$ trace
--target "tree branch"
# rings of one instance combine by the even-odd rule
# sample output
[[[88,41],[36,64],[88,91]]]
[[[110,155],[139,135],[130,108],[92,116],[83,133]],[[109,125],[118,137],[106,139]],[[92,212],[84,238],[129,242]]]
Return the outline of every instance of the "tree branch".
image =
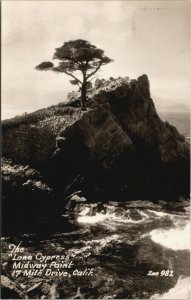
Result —
[[[82,81],[80,80],[72,74],[67,72],[63,72],[72,77],[80,83],[82,84]]]
[[[89,80],[90,83],[93,79],[97,79],[99,77],[97,76],[93,77]]]
[[[72,74],[66,71],[64,71],[62,72],[72,77],[77,81],[82,84],[82,81],[80,80]]]
[[[102,64],[102,61],[100,61],[98,66],[93,72],[89,74],[86,78],[87,79],[94,75],[100,68]]]

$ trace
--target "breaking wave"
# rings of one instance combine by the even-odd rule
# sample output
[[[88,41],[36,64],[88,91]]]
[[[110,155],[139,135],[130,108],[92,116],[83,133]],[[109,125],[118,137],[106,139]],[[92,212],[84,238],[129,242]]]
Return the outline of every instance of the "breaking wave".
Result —
[[[155,242],[160,244],[165,247],[175,250],[179,250],[190,249],[190,223],[187,223],[185,227],[181,228],[174,228],[167,230],[163,230],[159,229],[151,231],[150,233],[151,239]]]
[[[96,213],[96,214],[92,216],[90,215],[84,215],[77,218],[79,219],[77,219],[79,223],[82,223],[93,224],[105,221],[107,219],[108,215],[99,213]]]
[[[110,205],[106,205],[102,207],[102,211],[98,213],[96,206],[91,204],[91,205],[83,207],[81,211],[78,212],[77,217],[77,221],[78,223],[87,224],[93,224],[102,223],[103,225],[109,222],[112,223],[128,223],[137,224],[145,222],[150,222],[151,220],[160,219],[164,217],[173,218],[173,215],[164,212],[147,209],[143,210],[135,208],[117,208],[114,206]]]

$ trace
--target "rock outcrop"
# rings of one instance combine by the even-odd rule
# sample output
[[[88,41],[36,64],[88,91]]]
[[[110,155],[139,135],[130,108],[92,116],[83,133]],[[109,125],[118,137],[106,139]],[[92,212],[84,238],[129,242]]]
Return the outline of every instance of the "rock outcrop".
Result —
[[[2,158],[2,169],[3,200],[2,219],[3,234],[10,233],[33,232],[46,233],[47,231],[51,232],[62,225],[64,230],[69,230],[71,226],[65,219],[61,217],[59,210],[60,207],[59,198],[52,189],[45,183],[42,175],[34,169],[18,164],[13,163],[11,159],[6,159]]]
[[[131,80],[127,77],[107,80],[97,80],[93,88],[88,94],[87,110],[83,112],[79,106],[80,102],[78,93],[73,93],[67,103],[63,103],[26,115],[9,120],[3,121],[3,155],[17,163],[27,165],[40,171],[45,181],[62,199],[70,193],[80,190],[86,198],[97,201],[139,199],[167,199],[172,200],[189,195],[189,147],[184,138],[177,129],[159,118],[150,94],[149,82],[146,75],[142,75],[136,80]]]

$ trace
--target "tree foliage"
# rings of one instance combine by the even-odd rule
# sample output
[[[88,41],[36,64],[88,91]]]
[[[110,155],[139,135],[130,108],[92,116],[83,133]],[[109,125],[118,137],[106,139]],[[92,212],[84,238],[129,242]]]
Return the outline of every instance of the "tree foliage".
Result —
[[[50,70],[59,73],[64,73],[68,75],[73,78],[70,82],[74,85],[79,85],[81,90],[81,95],[82,105],[84,108],[86,104],[86,100],[87,88],[88,84],[92,79],[93,75],[98,72],[98,70],[103,66],[113,61],[105,55],[103,50],[89,43],[88,41],[80,39],[66,42],[60,47],[55,49],[55,52],[53,58],[54,60],[58,60],[58,64],[54,65],[52,62],[46,61],[48,62],[43,62],[36,67],[37,70],[44,71]]]

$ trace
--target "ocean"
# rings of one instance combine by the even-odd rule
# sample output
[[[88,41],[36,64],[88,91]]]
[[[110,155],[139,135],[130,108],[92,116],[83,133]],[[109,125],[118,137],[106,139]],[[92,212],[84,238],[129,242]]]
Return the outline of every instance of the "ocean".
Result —
[[[159,115],[162,120],[166,121],[177,128],[179,132],[185,136],[186,137],[190,137],[190,113],[188,112],[158,112]]]

